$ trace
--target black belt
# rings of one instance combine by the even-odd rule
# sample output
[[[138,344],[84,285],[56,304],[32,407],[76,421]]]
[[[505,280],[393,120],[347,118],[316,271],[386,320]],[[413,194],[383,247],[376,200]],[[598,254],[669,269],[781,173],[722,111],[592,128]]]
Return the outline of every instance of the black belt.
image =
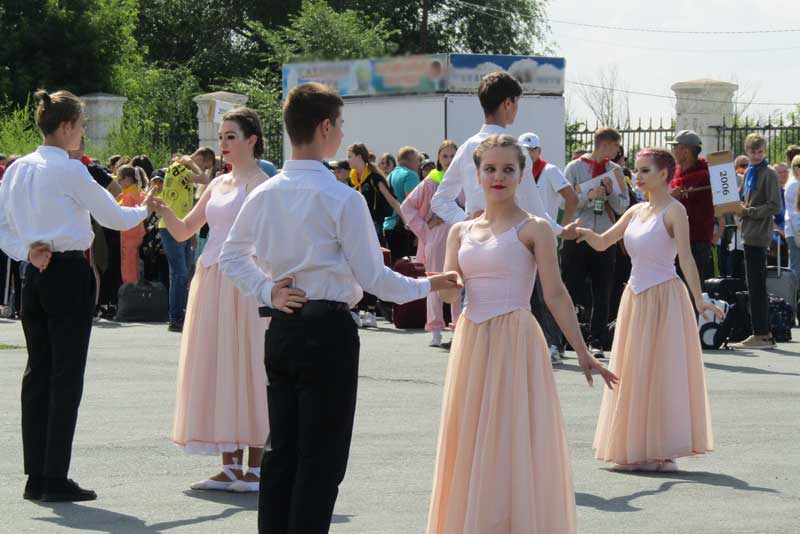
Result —
[[[336,301],[322,300],[311,300],[304,304],[302,308],[297,309],[293,309],[293,313],[290,314],[267,306],[259,307],[259,313],[260,317],[284,318],[312,319],[320,318],[333,313],[348,312],[350,307],[345,303]]]
[[[60,259],[79,260],[77,259],[85,260],[86,258],[84,251],[72,250],[73,251],[55,252],[52,253],[52,259]]]

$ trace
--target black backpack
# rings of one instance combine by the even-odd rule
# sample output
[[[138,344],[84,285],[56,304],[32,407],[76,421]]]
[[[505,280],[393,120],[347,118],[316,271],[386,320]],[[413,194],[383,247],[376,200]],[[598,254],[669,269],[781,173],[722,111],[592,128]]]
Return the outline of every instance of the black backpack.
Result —
[[[748,292],[737,292],[735,296],[735,302],[731,303],[725,318],[721,323],[707,323],[699,331],[702,347],[706,349],[718,349],[726,344],[742,341],[752,334],[751,318],[748,309]]]
[[[785,342],[792,340],[791,331],[794,318],[791,305],[781,298],[770,295],[769,300],[769,328],[775,342]]]

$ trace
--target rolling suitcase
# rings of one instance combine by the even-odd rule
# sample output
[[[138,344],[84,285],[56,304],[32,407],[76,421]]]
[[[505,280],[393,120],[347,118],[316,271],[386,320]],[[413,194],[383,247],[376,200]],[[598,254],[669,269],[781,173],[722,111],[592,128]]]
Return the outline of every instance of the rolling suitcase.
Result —
[[[121,322],[166,322],[168,318],[168,292],[164,285],[158,282],[151,282],[141,279],[135,284],[123,284],[118,291],[118,308],[115,320]]]
[[[403,329],[423,329],[427,321],[427,299],[423,298],[403,304],[394,304],[392,314],[395,327]],[[405,276],[413,278],[425,277],[426,273],[424,263],[419,259],[415,257],[403,257],[395,262],[393,270]]]
[[[786,301],[792,309],[792,323],[797,317],[797,306],[798,300],[797,296],[798,290],[798,281],[795,273],[788,269],[781,267],[781,248],[779,243],[777,247],[777,266],[771,266],[767,267],[767,292],[772,295]]]

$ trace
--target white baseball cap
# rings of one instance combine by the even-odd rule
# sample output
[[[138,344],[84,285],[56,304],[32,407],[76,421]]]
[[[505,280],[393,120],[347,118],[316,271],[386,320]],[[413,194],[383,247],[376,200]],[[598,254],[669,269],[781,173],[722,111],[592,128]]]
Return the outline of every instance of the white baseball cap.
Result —
[[[541,144],[539,136],[534,133],[525,133],[519,137],[518,141],[522,147],[531,149],[540,148]]]

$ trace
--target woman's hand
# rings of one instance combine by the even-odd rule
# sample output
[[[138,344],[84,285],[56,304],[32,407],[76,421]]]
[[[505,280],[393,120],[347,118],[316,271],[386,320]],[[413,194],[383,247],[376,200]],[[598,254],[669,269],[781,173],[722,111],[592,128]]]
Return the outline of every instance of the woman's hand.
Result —
[[[582,351],[578,353],[578,359],[579,365],[583,371],[587,381],[590,386],[593,385],[592,371],[595,370],[599,373],[606,383],[609,388],[613,390],[613,386],[619,382],[619,378],[604,366],[587,351]]]
[[[703,317],[708,318],[707,312],[711,312],[719,320],[723,320],[726,315],[722,309],[715,305],[703,299],[700,299],[700,303],[698,307],[700,313]]]

